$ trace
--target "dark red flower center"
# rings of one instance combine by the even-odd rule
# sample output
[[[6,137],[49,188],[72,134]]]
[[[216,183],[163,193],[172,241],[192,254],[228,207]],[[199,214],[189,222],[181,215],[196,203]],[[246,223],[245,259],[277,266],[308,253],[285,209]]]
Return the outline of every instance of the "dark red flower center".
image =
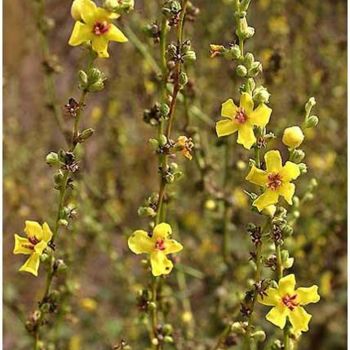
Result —
[[[110,25],[107,21],[103,21],[101,22],[96,22],[94,25],[93,29],[93,33],[98,36],[105,34],[107,32],[108,32]]]
[[[282,300],[283,304],[287,307],[292,311],[300,304],[296,302],[297,296],[296,294],[291,296],[288,294],[282,298]]]
[[[158,250],[162,251],[165,250],[165,243],[163,239],[158,238],[155,244],[155,248]]]
[[[277,190],[282,184],[282,179],[280,175],[281,174],[275,173],[271,173],[269,174],[268,175],[268,182],[267,187],[272,190]]]
[[[244,124],[247,121],[248,117],[246,114],[244,109],[243,108],[239,108],[236,113],[235,117],[234,118],[236,122],[240,124]]]

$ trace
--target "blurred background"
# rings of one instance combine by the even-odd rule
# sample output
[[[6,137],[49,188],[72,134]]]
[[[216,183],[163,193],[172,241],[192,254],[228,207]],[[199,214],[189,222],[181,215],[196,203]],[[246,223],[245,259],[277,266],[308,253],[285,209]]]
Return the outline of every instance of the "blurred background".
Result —
[[[137,216],[137,209],[158,186],[156,158],[147,142],[157,129],[144,122],[142,113],[157,101],[157,78],[158,47],[145,33],[144,27],[159,19],[159,2],[155,0],[135,0],[135,10],[116,22],[129,38],[128,44],[110,44],[110,60],[98,60],[98,65],[109,78],[103,93],[89,95],[83,121],[84,126],[95,128],[95,134],[81,149],[81,169],[71,203],[77,206],[77,218],[68,230],[62,231],[58,243],[70,268],[60,288],[65,296],[53,326],[47,326],[45,336],[51,349],[110,349],[124,338],[135,350],[148,348],[147,333],[137,294],[148,282],[141,260],[127,249],[127,238],[134,229],[147,228],[148,219]],[[257,33],[246,46],[264,66],[263,83],[272,95],[270,101],[273,112],[269,128],[280,137],[285,127],[302,123],[305,103],[311,95],[318,101],[315,110],[320,119],[318,127],[309,132],[303,147],[309,172],[298,181],[297,194],[302,199],[313,177],[319,182],[310,199],[295,214],[294,235],[285,242],[296,262],[290,271],[296,274],[299,286],[320,285],[321,302],[307,308],[313,315],[309,332],[302,336],[298,349],[346,350],[346,188],[346,154],[347,4],[345,0],[254,0],[247,17]],[[180,349],[209,350],[228,319],[239,319],[239,301],[253,272],[249,259],[251,244],[244,225],[259,221],[259,216],[251,212],[244,190],[250,187],[243,180],[247,172],[248,153],[235,143],[232,161],[232,195],[235,204],[230,226],[234,266],[230,279],[222,283],[223,266],[220,251],[222,236],[222,207],[211,195],[207,183],[221,186],[224,162],[222,142],[218,142],[214,128],[223,100],[237,96],[239,83],[229,62],[209,57],[209,44],[229,44],[234,36],[234,25],[229,1],[194,0],[192,4],[200,10],[192,22],[186,23],[185,38],[190,38],[197,55],[197,62],[186,69],[191,80],[188,89],[191,117],[187,118],[182,103],[177,110],[174,136],[184,134],[184,129],[193,131],[197,157],[191,161],[181,158],[177,160],[186,176],[171,188],[173,200],[169,204],[169,221],[185,248],[178,257],[181,270],[175,270],[168,279],[163,297],[169,309],[168,318],[175,327],[174,337]],[[58,192],[53,189],[53,171],[45,163],[46,154],[64,147],[64,141],[48,102],[51,92],[46,80],[42,54],[46,49],[36,25],[36,1],[4,0],[4,240],[4,350],[30,349],[31,340],[22,323],[35,308],[43,289],[44,271],[37,277],[17,272],[25,256],[13,256],[13,233],[22,233],[26,219],[55,223]],[[58,58],[50,65],[55,67],[55,98],[61,111],[70,97],[79,98],[75,73],[82,67],[82,50],[67,45],[73,23],[68,0],[46,0],[46,14],[49,18],[49,49]],[[267,309],[259,305],[260,325],[273,338],[281,333],[264,319]],[[275,141],[270,146],[286,152],[281,143]]]

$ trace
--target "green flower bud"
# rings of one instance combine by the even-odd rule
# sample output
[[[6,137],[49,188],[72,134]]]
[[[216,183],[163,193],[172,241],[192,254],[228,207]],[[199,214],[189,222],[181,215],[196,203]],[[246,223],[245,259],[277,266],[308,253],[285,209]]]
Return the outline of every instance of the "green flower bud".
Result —
[[[178,170],[179,167],[177,163],[173,162],[172,162],[169,167],[170,169],[170,171],[174,172]]]
[[[303,160],[305,156],[305,152],[302,150],[296,149],[298,150],[293,150],[292,154],[291,155],[290,160],[295,163],[299,163]]]
[[[302,173],[300,174],[306,174],[307,172],[307,165],[305,163],[301,163],[299,164],[298,164],[300,172]]]
[[[44,253],[40,256],[40,260],[43,264],[44,263],[47,261],[48,261],[49,257],[49,255],[45,253]]]
[[[319,119],[317,116],[313,115],[308,118],[307,119],[304,124],[306,128],[312,128],[318,125]]]
[[[287,224],[282,227],[282,232],[285,237],[291,237],[289,236],[293,235],[293,228],[289,225]]]
[[[54,152],[50,152],[46,157],[46,163],[51,166],[60,165],[60,161],[57,153]]]
[[[238,27],[236,31],[236,33],[239,38],[246,39],[250,38],[254,35],[255,31],[253,27],[249,27],[247,23],[246,17],[244,15],[244,17],[239,19],[239,22]]]
[[[195,51],[191,50],[189,50],[183,57],[184,61],[187,62],[192,62],[196,61],[196,55]]]
[[[175,179],[175,178],[174,174],[167,174],[165,177],[166,182],[170,184],[173,183],[174,183]]]
[[[257,62],[252,63],[251,67],[248,72],[250,76],[255,76],[262,72],[262,64],[260,62],[256,61]]]
[[[173,343],[174,342],[172,337],[168,335],[164,337],[164,342],[167,343]]]
[[[138,215],[142,217],[155,217],[156,215],[156,214],[155,210],[150,207],[139,207],[138,210]]]
[[[271,95],[265,87],[261,86],[260,86],[254,90],[253,96],[254,102],[258,103],[256,104],[264,103],[268,103]]]
[[[62,273],[66,271],[67,270],[67,266],[62,259],[57,259],[54,264],[54,271],[59,272],[57,273]]]
[[[242,65],[238,65],[236,69],[236,72],[239,77],[245,77],[247,74],[247,69],[246,67]]]
[[[185,86],[188,82],[188,78],[186,73],[185,72],[181,72],[179,76],[179,83],[181,86]]]
[[[310,114],[312,108],[316,105],[316,101],[314,97],[311,97],[305,105],[305,110],[307,114]]]
[[[173,330],[173,328],[171,324],[165,324],[163,327],[163,334],[168,335],[172,334]]]
[[[234,333],[239,334],[243,334],[245,333],[245,329],[243,323],[241,322],[234,322],[231,326],[231,331]]]
[[[266,335],[264,331],[263,330],[259,330],[251,334],[251,337],[257,341],[257,342],[261,342],[265,341],[266,337]]]
[[[159,148],[159,144],[158,140],[152,138],[148,140],[150,141],[149,142],[151,146],[152,146],[154,150],[157,150]]]
[[[94,134],[94,129],[90,128],[84,130],[78,135],[77,140],[78,143],[82,143],[84,142]]]
[[[103,81],[99,81],[95,83],[88,86],[88,91],[91,92],[98,92],[104,89],[104,83]]]
[[[85,90],[87,88],[88,84],[88,75],[82,70],[81,69],[78,73],[78,81],[79,87],[81,90]]]
[[[226,50],[226,51],[224,55],[225,58],[233,59],[237,59],[240,58],[241,54],[241,51],[238,45],[233,45],[230,49]],[[226,56],[227,54],[227,58]]]
[[[162,147],[166,145],[168,141],[167,137],[165,135],[161,135],[159,139],[159,143],[161,147],[162,145]]]
[[[150,310],[151,311],[156,309],[157,307],[156,303],[154,302],[149,302],[148,305],[148,310]]]
[[[160,106],[160,113],[162,117],[166,118],[168,116],[170,109],[171,108],[167,105],[169,104],[163,103]]]
[[[253,54],[252,53],[248,53],[245,55],[244,62],[246,67],[251,68],[252,64],[253,64],[255,59]]]

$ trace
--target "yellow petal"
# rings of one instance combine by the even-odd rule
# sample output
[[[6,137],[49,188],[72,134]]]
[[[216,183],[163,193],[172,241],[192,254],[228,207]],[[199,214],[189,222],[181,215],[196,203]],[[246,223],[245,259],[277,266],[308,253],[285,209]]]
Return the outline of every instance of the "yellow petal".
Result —
[[[166,256],[163,251],[157,251],[152,253],[150,258],[151,262],[152,275],[157,276],[170,273],[173,267],[173,264]]]
[[[166,223],[161,223],[156,226],[155,227],[153,231],[153,235],[152,239],[155,240],[159,239],[163,239],[163,240],[170,237],[172,233],[172,230],[170,225]]]
[[[128,245],[131,251],[135,253],[135,254],[150,253],[153,251],[154,247],[154,243],[150,237],[148,235],[146,231],[140,230],[136,230],[128,240]]]
[[[106,9],[99,7],[97,7],[94,14],[94,22],[101,21],[99,22],[104,21],[110,19],[115,19],[119,17],[120,17],[120,15],[116,13],[107,11]]]
[[[264,104],[260,104],[249,116],[249,119],[252,124],[261,127],[265,127],[268,123],[269,122],[272,111],[272,109],[268,107],[268,106]]]
[[[280,171],[280,174],[284,182],[290,182],[291,180],[295,180],[300,174],[300,170],[298,165],[292,162],[288,161],[286,163]]]
[[[14,236],[15,238],[15,246],[13,252],[13,254],[32,254],[34,249],[28,248],[33,246],[28,239],[15,234]]]
[[[245,113],[248,115],[249,115],[253,112],[254,104],[253,100],[250,94],[246,93],[242,93],[240,99],[240,107],[244,108]]]
[[[260,295],[258,298],[259,303],[269,306],[275,306],[279,305],[281,298],[277,289],[273,288],[268,288],[266,292],[267,294],[268,295],[261,297]]]
[[[165,242],[165,247],[164,254],[171,254],[176,253],[182,250],[183,248],[183,247],[180,243],[175,240],[171,239],[166,239]]]
[[[90,14],[93,13],[96,8],[96,6],[94,2],[90,0],[74,0],[72,4],[71,10],[71,14],[73,18],[77,21],[79,21],[83,19],[82,14],[83,16],[83,12],[87,12],[84,14],[84,18],[85,16]]]
[[[256,142],[256,138],[254,134],[253,127],[247,123],[245,123],[240,126],[238,130],[238,136],[237,143],[242,144],[246,149],[250,149],[255,142]]]
[[[97,53],[100,58],[108,58],[109,56],[107,49],[108,51],[108,41],[107,37],[103,35],[99,36],[94,35],[91,41],[93,50]]]
[[[286,322],[286,318],[288,315],[288,308],[285,307],[281,305],[280,305],[272,308],[268,314],[266,315],[266,319],[278,327],[282,329],[285,327]]]
[[[19,270],[19,271],[23,271],[28,272],[36,276],[38,275],[38,271],[40,260],[40,255],[35,253],[33,253],[22,266]]]
[[[292,199],[295,192],[295,185],[291,183],[284,183],[286,184],[282,184],[282,186],[278,189],[278,193],[284,197],[288,204],[292,205]]]
[[[53,235],[53,234],[48,224],[45,222],[42,227],[43,229],[43,238],[42,238],[47,244],[50,241]]]
[[[278,202],[278,196],[279,198],[278,192],[267,189],[264,193],[257,198],[253,203],[254,206],[256,206],[260,213],[263,209],[269,206]]]
[[[318,286],[314,285],[314,286],[306,288],[305,287],[299,288],[296,291],[296,292],[298,296],[298,302],[302,305],[306,305],[310,303],[317,303],[320,299],[320,297],[318,293]]]
[[[127,42],[128,40],[127,38],[115,25],[111,24],[109,29],[107,33],[106,34],[107,39],[111,41],[122,42]]]
[[[267,172],[279,172],[282,168],[282,161],[281,156],[279,151],[275,150],[274,151],[270,151],[266,153],[264,157],[266,164]]]
[[[42,240],[43,241],[41,241],[34,246],[34,248],[35,252],[39,255],[41,255],[46,248],[47,247],[47,243],[46,242]]]
[[[73,46],[77,46],[82,44],[83,43],[91,40],[93,36],[92,32],[91,27],[87,25],[80,22],[76,22],[73,28],[73,30],[71,36],[69,40],[69,45]]]
[[[232,120],[226,119],[225,120],[221,120],[216,123],[216,132],[218,137],[221,137],[226,136],[232,134],[238,130],[237,125]]]
[[[235,104],[232,99],[229,99],[223,103],[221,109],[221,116],[228,118],[233,119],[236,113],[238,108]]]
[[[287,294],[292,295],[295,291],[295,285],[296,283],[295,276],[294,274],[290,274],[280,279],[278,283],[279,287],[278,289],[281,297],[285,296]]]
[[[255,166],[252,166],[252,167],[249,173],[246,177],[246,181],[247,180],[250,182],[260,186],[265,186],[268,180],[266,171],[259,169]]]
[[[289,313],[289,318],[291,323],[293,327],[293,331],[295,332],[308,331],[308,325],[312,316],[305,311],[304,308],[300,307],[296,307],[294,310]]]
[[[94,24],[96,20],[96,15],[97,7],[95,3],[92,1],[86,0],[84,1],[80,1],[80,5],[79,9],[80,15],[83,21],[88,24]]]
[[[25,220],[25,227],[24,231],[28,237],[34,237],[38,240],[42,240],[43,236],[43,231],[41,226],[38,222],[32,221],[27,220],[26,222]]]

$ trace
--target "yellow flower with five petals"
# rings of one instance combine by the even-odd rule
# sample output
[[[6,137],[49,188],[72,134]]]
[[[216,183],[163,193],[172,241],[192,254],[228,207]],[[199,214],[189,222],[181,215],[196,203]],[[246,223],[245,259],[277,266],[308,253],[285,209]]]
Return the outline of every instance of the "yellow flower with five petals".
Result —
[[[99,57],[105,58],[109,58],[108,49],[109,41],[124,42],[128,41],[124,34],[112,23],[112,19],[117,18],[117,14],[108,12],[107,10],[97,7],[93,1],[89,0],[75,0],[72,5],[72,16],[76,21],[69,41],[69,45],[74,46],[80,45],[86,42],[90,42],[93,50],[97,53]]]
[[[256,138],[254,132],[254,126],[265,127],[269,121],[272,110],[268,106],[263,103],[259,104],[255,110],[254,107],[254,103],[252,97],[247,93],[242,93],[240,99],[240,107],[236,106],[231,98],[222,104],[221,115],[226,119],[221,120],[216,123],[216,130],[218,137],[228,136],[238,131],[238,136],[237,143],[242,144],[246,149],[250,149],[256,141]]]
[[[173,267],[173,263],[168,259],[166,255],[176,253],[183,249],[182,245],[173,239],[171,239],[172,230],[170,225],[166,223],[161,223],[156,225],[151,236],[144,230],[136,230],[128,240],[128,245],[131,251],[137,254],[150,254],[150,259],[152,272],[153,276],[157,276],[170,273]]]
[[[302,306],[312,303],[317,303],[320,299],[318,292],[318,288],[316,285],[306,288],[299,288],[295,290],[296,283],[294,274],[290,274],[280,279],[278,284],[278,288],[268,288],[266,292],[267,295],[263,297],[259,296],[258,301],[262,304],[273,307],[266,316],[266,319],[278,327],[282,329],[285,327],[287,316],[292,325],[293,333],[305,332],[308,331],[308,325],[312,316],[306,312]]]
[[[46,248],[52,237],[52,233],[47,223],[45,223],[41,226],[38,222],[26,220],[25,223],[25,227],[24,231],[27,237],[28,238],[22,237],[16,234],[14,235],[15,239],[15,245],[13,253],[16,254],[20,254],[31,255],[27,260],[18,271],[25,271],[31,273],[35,276],[39,275],[38,274],[38,270],[40,262],[40,257],[43,253]]]
[[[250,182],[263,187],[266,191],[256,199],[253,203],[258,209],[260,211],[269,206],[278,203],[279,196],[283,196],[288,204],[292,204],[292,200],[295,190],[295,185],[289,182],[295,179],[300,175],[300,171],[298,165],[289,161],[282,167],[282,160],[279,151],[274,150],[266,153],[265,155],[266,171],[253,166],[246,178]]]

